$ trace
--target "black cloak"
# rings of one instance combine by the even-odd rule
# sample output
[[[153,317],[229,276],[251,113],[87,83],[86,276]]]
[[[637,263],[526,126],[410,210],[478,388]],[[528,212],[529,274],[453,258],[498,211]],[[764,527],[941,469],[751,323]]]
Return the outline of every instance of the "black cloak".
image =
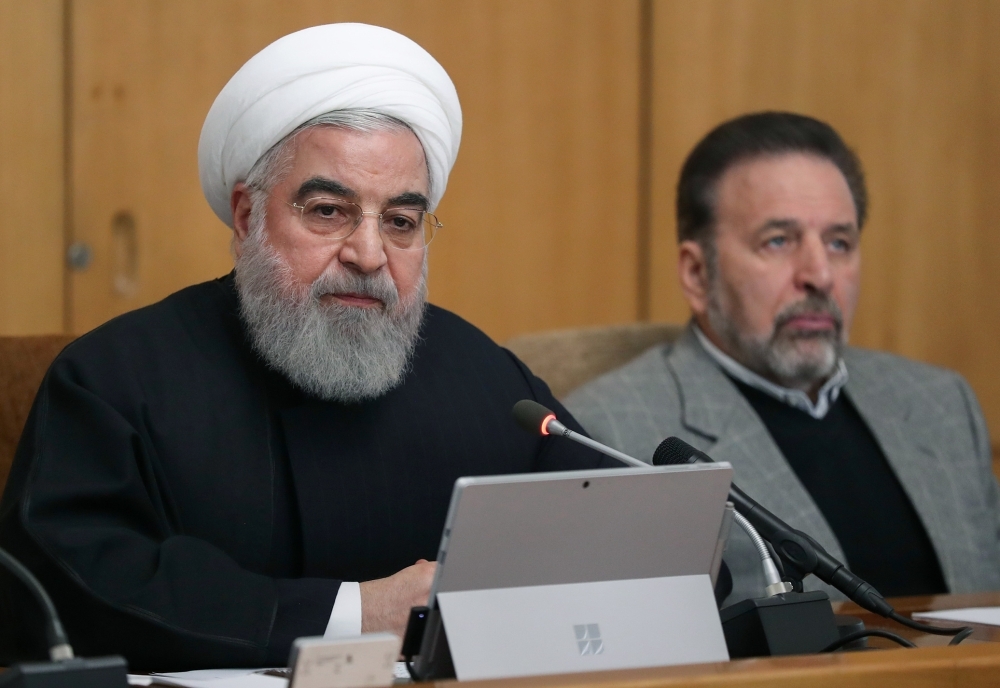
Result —
[[[581,428],[525,365],[459,316],[429,305],[411,367],[400,386],[374,401],[355,404],[326,402],[307,396],[264,364],[249,345],[231,275],[177,292],[161,302],[115,319],[70,344],[51,366],[35,399],[0,507],[0,545],[24,562],[50,591],[78,655],[125,654],[132,670],[179,670],[206,667],[284,665],[294,637],[323,634],[341,580],[363,581],[389,575],[423,558],[434,560],[455,479],[462,476],[589,468],[618,463],[562,439],[533,437],[512,421],[511,406],[528,397],[552,408],[570,428]],[[15,580],[0,575],[0,663],[38,656],[45,650],[38,609]]]

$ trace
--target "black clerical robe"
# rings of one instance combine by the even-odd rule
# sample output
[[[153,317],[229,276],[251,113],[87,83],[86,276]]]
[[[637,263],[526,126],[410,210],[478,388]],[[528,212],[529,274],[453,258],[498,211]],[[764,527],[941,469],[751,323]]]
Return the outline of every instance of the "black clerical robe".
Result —
[[[122,316],[75,341],[57,358],[43,381],[22,438],[0,509],[0,544],[30,567],[49,590],[79,654],[123,653],[134,670],[177,670],[213,666],[284,665],[293,637],[323,634],[341,580],[362,581],[389,575],[423,558],[434,560],[455,479],[461,476],[588,468],[603,464],[600,455],[560,439],[535,437],[518,428],[510,415],[513,403],[527,397],[553,408],[568,426],[581,430],[540,380],[512,355],[455,314],[429,305],[411,367],[400,386],[374,401],[355,404],[324,402],[303,394],[261,362],[248,343],[230,276],[181,291],[157,304]],[[16,582],[0,577],[0,662],[37,655],[44,646],[36,609]]]

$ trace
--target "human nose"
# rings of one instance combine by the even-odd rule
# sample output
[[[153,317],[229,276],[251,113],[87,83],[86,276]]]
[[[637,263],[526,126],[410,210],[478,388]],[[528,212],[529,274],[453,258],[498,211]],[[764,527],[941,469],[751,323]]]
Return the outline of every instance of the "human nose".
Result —
[[[375,272],[387,263],[387,258],[383,241],[379,227],[380,218],[376,213],[364,213],[360,219],[359,224],[349,236],[344,239],[344,243],[339,253],[340,262],[366,274]]]
[[[830,258],[827,248],[821,238],[815,237],[810,237],[801,243],[798,258],[796,277],[797,286],[801,289],[827,292],[832,288],[833,280]]]

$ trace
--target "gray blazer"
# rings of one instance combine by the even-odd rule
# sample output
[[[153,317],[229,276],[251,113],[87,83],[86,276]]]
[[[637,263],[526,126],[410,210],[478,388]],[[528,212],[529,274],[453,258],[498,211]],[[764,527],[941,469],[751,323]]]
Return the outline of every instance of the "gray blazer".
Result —
[[[844,391],[867,423],[923,522],[940,562],[949,590],[954,593],[1000,589],[1000,506],[997,482],[992,473],[989,436],[977,399],[963,378],[953,372],[883,353],[848,347],[843,354],[850,377]],[[579,388],[566,399],[566,406],[594,438],[648,462],[661,439],[674,435],[735,468],[734,482],[776,515],[817,539],[831,554],[849,565],[828,523],[785,460],[755,411],[700,345],[689,327],[676,343],[654,347],[627,364]],[[727,602],[763,595],[764,578],[750,539],[734,524],[725,558],[734,576],[734,590]],[[809,576],[805,588],[827,590],[835,600],[844,597]]]

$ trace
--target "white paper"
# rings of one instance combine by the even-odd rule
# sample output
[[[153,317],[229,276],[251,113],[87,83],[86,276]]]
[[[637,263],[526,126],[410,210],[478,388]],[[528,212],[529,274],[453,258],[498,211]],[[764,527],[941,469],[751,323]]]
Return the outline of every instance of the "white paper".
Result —
[[[287,688],[288,683],[287,679],[273,676],[263,675],[263,669],[214,669],[172,673],[155,673],[148,676],[138,675],[129,675],[129,684],[140,686],[158,685],[175,686],[183,688]]]
[[[978,607],[969,608],[913,613],[913,619],[936,620],[987,625],[1000,626],[1000,607]]]
[[[287,688],[287,680],[279,677],[260,675],[261,669],[215,669],[150,675],[140,674],[128,674],[128,682],[130,686],[168,685],[173,686],[201,688],[269,688]],[[394,675],[397,680],[410,678],[404,662],[395,662]]]

